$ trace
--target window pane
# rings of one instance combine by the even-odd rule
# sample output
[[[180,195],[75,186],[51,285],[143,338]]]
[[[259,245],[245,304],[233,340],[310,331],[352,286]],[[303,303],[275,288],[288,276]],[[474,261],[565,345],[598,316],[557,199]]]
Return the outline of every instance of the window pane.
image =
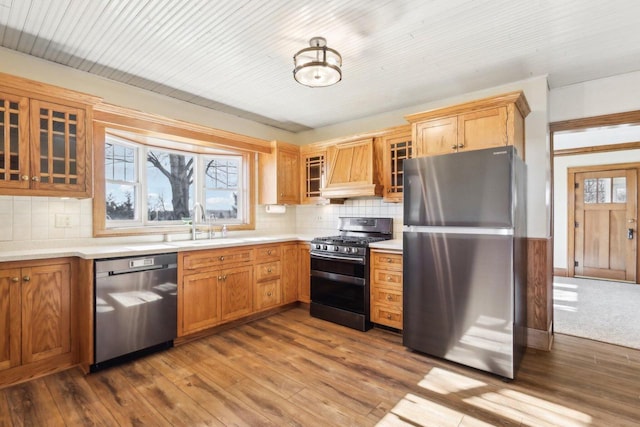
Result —
[[[105,145],[105,178],[109,180],[136,182],[135,167],[137,149],[123,145],[107,142]]]
[[[611,178],[598,178],[597,199],[597,203],[611,203]]]
[[[617,177],[613,179],[613,203],[626,203],[626,177]]]
[[[597,190],[596,186],[597,180],[595,179],[584,179],[584,203],[589,204],[596,203],[596,198]]]
[[[193,204],[193,178],[194,156],[154,149],[147,152],[147,186],[146,190],[148,209],[147,218],[154,220],[157,216],[161,221],[172,221],[190,218],[190,208]],[[156,216],[156,211],[163,213]]]
[[[136,211],[135,201],[136,199],[136,187],[133,185],[125,185],[110,183],[106,183],[106,210],[107,220],[133,220],[137,218]]]
[[[229,189],[238,187],[238,173],[240,165],[240,159],[236,158],[231,158],[227,159],[223,158],[207,158],[205,161],[205,187],[210,188]]]
[[[214,190],[207,190],[205,193],[206,200],[204,205],[208,218],[213,214],[216,220],[225,219],[238,219],[238,194],[236,191]]]

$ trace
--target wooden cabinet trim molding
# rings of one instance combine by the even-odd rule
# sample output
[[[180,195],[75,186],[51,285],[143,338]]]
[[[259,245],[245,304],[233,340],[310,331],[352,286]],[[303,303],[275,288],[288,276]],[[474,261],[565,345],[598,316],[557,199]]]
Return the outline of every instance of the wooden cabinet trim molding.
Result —
[[[135,132],[151,136],[165,137],[169,134],[176,141],[205,146],[212,144],[223,147],[233,148],[237,150],[264,153],[271,153],[271,142],[269,141],[188,122],[105,103],[100,103],[94,107],[95,115],[95,120],[109,127],[124,130],[134,130]]]
[[[413,123],[440,117],[451,116],[478,110],[500,107],[510,104],[515,104],[523,117],[526,117],[531,111],[522,90],[512,92],[480,99],[460,104],[430,110],[405,116],[405,119],[411,123]]]
[[[64,88],[57,86],[4,73],[0,73],[0,91],[6,91],[40,99],[53,102],[59,101],[62,98],[68,106],[70,102],[74,102],[76,107],[99,104],[103,99],[100,97],[96,96]]]

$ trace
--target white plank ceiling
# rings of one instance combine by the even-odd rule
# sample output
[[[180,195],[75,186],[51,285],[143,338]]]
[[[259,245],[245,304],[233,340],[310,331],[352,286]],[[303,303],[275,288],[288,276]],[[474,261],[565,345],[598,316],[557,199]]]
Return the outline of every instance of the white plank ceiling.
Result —
[[[249,0],[0,0],[0,46],[155,92],[295,132],[355,119],[547,73],[551,88],[607,76],[640,70],[640,0],[623,0]],[[312,36],[322,36],[343,55],[343,81],[332,87],[313,89],[296,84],[292,76],[292,54],[305,47]]]

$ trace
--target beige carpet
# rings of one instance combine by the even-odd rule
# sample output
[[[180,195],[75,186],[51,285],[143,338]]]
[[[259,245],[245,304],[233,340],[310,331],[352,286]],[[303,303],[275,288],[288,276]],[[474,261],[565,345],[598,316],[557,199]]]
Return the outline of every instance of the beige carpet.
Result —
[[[554,332],[640,349],[640,285],[625,283],[562,277],[554,277]]]

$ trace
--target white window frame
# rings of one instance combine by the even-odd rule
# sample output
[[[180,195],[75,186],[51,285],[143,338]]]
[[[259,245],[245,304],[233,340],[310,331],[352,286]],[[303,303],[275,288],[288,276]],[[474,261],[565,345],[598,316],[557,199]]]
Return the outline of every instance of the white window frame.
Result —
[[[172,153],[195,157],[193,180],[193,203],[199,203],[205,206],[205,199],[206,189],[204,185],[206,181],[205,175],[205,160],[211,158],[219,158],[230,157],[238,160],[240,167],[238,173],[238,219],[222,218],[216,218],[211,224],[243,225],[251,223],[249,204],[250,203],[249,176],[251,169],[246,156],[241,153],[233,152],[222,152],[215,150],[205,153],[198,153],[186,150],[179,150],[153,146],[128,141],[111,134],[107,133],[105,137],[105,142],[126,146],[136,150],[135,175],[137,179],[135,196],[136,218],[132,220],[113,220],[107,219],[105,209],[105,228],[108,230],[134,228],[152,229],[160,227],[164,229],[173,227],[183,229],[185,225],[182,220],[164,221],[148,220],[147,215],[148,210],[147,175],[147,155],[150,150]],[[120,183],[120,181],[110,180],[105,178],[105,200],[107,195],[106,188],[107,183]],[[193,216],[193,206],[189,206],[190,215]],[[131,185],[131,181],[121,183]]]

